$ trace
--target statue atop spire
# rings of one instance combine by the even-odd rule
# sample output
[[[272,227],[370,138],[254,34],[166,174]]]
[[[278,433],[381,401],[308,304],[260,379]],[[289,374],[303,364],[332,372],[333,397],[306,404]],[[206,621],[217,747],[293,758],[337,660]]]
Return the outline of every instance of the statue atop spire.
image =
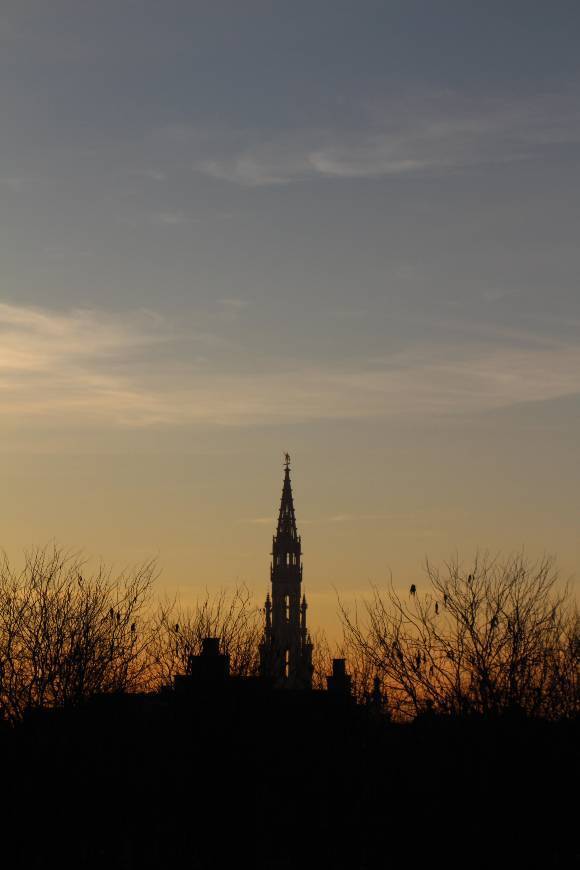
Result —
[[[299,540],[296,523],[294,506],[290,475],[289,454],[285,454],[286,458],[284,467],[285,471],[277,528],[277,532],[274,540],[279,544],[284,543],[288,545]]]
[[[310,688],[312,679],[312,646],[306,626],[306,614],[307,606],[305,596],[301,595],[302,563],[301,539],[297,530],[290,474],[290,454],[284,453],[284,478],[276,533],[273,539],[271,570],[271,601],[268,594],[265,607],[265,626],[263,642],[260,647],[262,675],[273,680],[275,686],[290,688]]]

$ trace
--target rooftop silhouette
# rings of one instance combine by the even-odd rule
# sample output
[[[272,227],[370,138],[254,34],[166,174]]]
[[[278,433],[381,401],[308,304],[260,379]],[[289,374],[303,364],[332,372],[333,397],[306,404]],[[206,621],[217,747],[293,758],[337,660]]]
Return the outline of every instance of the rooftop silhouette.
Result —
[[[486,608],[482,627],[497,664],[496,636],[504,649],[514,631],[514,614],[506,615],[506,588],[536,621],[516,626],[518,643],[545,643],[558,612],[547,595],[551,581],[547,562],[531,573],[520,559],[499,570],[482,560],[463,578],[454,573],[449,584],[436,577],[439,598],[434,603],[413,583],[402,601],[392,591],[397,639],[380,634],[377,647],[350,622],[353,662],[341,655],[326,661],[326,679],[313,682],[313,647],[306,623],[301,540],[296,520],[289,459],[286,455],[279,515],[272,548],[269,591],[257,634],[242,634],[251,654],[242,668],[229,619],[247,619],[246,598],[220,621],[209,607],[194,624],[172,620],[170,610],[159,624],[164,642],[156,651],[161,663],[170,661],[173,676],[153,691],[137,691],[127,675],[139,656],[142,621],[134,604],[147,589],[147,574],[128,579],[128,591],[84,578],[75,562],[68,571],[61,553],[40,553],[31,563],[32,581],[2,611],[6,621],[20,599],[26,603],[26,621],[11,623],[22,657],[6,657],[0,674],[5,712],[32,633],[31,661],[35,664],[24,713],[0,724],[5,834],[2,858],[10,868],[183,868],[332,868],[359,870],[404,864],[422,866],[442,859],[447,866],[570,867],[578,857],[574,810],[566,790],[578,766],[578,717],[566,695],[572,683],[550,684],[543,694],[553,706],[540,707],[531,671],[518,678],[529,657],[527,651],[503,692],[503,671],[498,667],[495,681],[466,679],[460,660],[469,644],[465,631],[444,637],[444,656],[438,660],[438,646],[419,647],[416,635],[404,635],[407,613],[428,628],[453,608],[466,607],[474,633],[477,600]],[[63,630],[43,636],[44,627],[65,624],[73,626],[71,638]],[[384,599],[375,599],[375,626],[386,612]],[[219,623],[225,636],[198,632]],[[504,611],[490,610],[495,588]],[[398,692],[407,706],[392,706]],[[385,673],[402,681],[387,683]],[[43,671],[41,652],[50,667]]]

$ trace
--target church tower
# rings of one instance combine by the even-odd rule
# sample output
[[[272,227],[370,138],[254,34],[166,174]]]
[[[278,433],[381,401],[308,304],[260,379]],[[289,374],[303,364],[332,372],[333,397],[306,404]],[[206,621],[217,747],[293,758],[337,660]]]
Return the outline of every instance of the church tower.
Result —
[[[267,595],[265,606],[265,625],[263,641],[260,648],[262,675],[273,680],[274,685],[279,688],[310,689],[312,682],[312,643],[306,627],[306,617],[307,605],[305,595],[301,597],[302,565],[301,539],[297,531],[290,475],[290,456],[285,454],[285,471],[277,530],[273,540],[271,570],[271,595]]]

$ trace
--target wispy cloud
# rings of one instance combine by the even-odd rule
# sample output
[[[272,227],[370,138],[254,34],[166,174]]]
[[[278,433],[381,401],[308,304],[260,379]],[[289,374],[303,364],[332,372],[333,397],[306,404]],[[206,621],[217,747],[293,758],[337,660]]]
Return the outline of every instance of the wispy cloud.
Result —
[[[345,513],[315,518],[301,517],[301,524],[306,525],[330,525],[355,522],[392,521],[396,521],[402,519],[416,519],[415,515],[404,515],[389,513],[367,513],[361,514]],[[262,525],[271,525],[275,520],[274,514],[270,516],[244,518],[238,521],[243,524]]]
[[[159,183],[167,180],[167,173],[161,170],[155,169],[146,168],[142,169],[131,169],[129,173],[131,175],[142,178]]]
[[[33,417],[62,424],[89,422],[127,426],[212,424],[245,426],[327,419],[385,418],[420,418],[478,413],[522,403],[543,401],[580,394],[580,348],[576,343],[527,341],[520,335],[517,344],[481,338],[442,347],[409,348],[403,352],[347,365],[306,362],[275,362],[259,371],[240,371],[237,357],[228,359],[228,344],[212,346],[212,337],[183,328],[179,332],[151,313],[138,312],[120,317],[81,309],[60,313],[8,304],[0,304],[0,417],[4,421]],[[196,354],[203,343],[207,354]]]
[[[363,522],[378,522],[387,521],[392,522],[394,521],[416,519],[416,515],[391,513],[345,513],[333,515],[325,518],[320,522],[325,522],[335,524],[358,521]]]
[[[81,309],[57,313],[36,308],[0,303],[0,368],[20,368],[41,369],[54,362],[76,356],[87,358],[109,354],[120,348],[140,345],[153,339],[153,331],[149,334],[124,322],[122,318]],[[140,312],[141,324],[159,325],[160,319],[151,312]]]
[[[152,312],[139,312],[129,318],[115,317],[87,310],[74,310],[61,313],[0,302],[0,406],[3,420],[24,415],[39,415],[52,419],[64,413],[79,413],[87,417],[103,416],[108,417],[124,408],[139,413],[145,396],[131,385],[131,379],[120,374],[122,366],[137,351],[163,339],[161,320]]]
[[[247,310],[250,305],[249,300],[236,297],[224,297],[217,300],[217,307],[219,315],[226,321],[234,322]]]
[[[188,218],[182,211],[162,211],[160,212],[156,212],[150,215],[151,222],[156,225],[171,227],[181,225],[190,222],[192,218]]]
[[[195,161],[196,168],[206,175],[248,187],[277,185],[319,178],[349,179],[415,175],[429,171],[447,172],[487,165],[531,159],[551,147],[580,142],[580,115],[575,98],[542,96],[533,101],[489,101],[471,105],[453,93],[414,95],[369,107],[366,123],[357,130],[306,130],[259,140],[246,135],[247,143],[238,145],[237,151]],[[231,138],[238,143],[245,138],[237,133]]]
[[[337,525],[354,526],[364,524],[388,524],[391,537],[398,538],[402,537],[425,538],[430,537],[435,534],[434,530],[424,524],[418,525],[418,514],[376,513],[344,513],[329,516],[311,517],[300,517],[300,525],[305,527],[314,526],[333,526]],[[274,514],[270,516],[251,517],[239,519],[238,524],[275,527],[278,518]]]
[[[64,261],[70,259],[75,259],[84,258],[92,256],[92,251],[88,249],[80,249],[65,245],[49,245],[42,248],[42,253],[49,259],[55,261]]]
[[[225,297],[218,300],[218,304],[225,310],[236,312],[238,312],[246,308],[250,304],[248,300],[236,297]]]
[[[271,525],[276,522],[274,516],[268,516],[266,517],[257,517],[243,518],[238,521],[240,524],[261,525]]]

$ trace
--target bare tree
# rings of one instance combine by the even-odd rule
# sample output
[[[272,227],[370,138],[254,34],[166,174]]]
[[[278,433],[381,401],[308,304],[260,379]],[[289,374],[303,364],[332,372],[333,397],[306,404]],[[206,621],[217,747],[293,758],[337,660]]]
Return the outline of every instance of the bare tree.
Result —
[[[312,635],[313,648],[312,665],[313,669],[312,674],[312,687],[317,690],[324,690],[326,687],[326,677],[332,673],[332,659],[339,656],[338,650],[333,649],[323,629],[318,629]]]
[[[380,690],[392,714],[408,717],[425,712],[499,714],[511,709],[551,719],[578,714],[579,619],[568,589],[560,585],[554,562],[547,557],[534,564],[519,556],[503,560],[478,555],[468,570],[455,558],[440,569],[427,562],[425,591],[413,583],[407,595],[398,593],[391,582],[385,593],[375,588],[359,610],[340,606],[344,638],[332,649],[323,632],[317,632],[314,648],[314,688],[324,689],[334,656],[347,659],[355,697],[364,703]],[[55,548],[30,552],[21,571],[13,569],[5,555],[0,561],[0,716],[15,722],[27,708],[73,705],[96,693],[153,689],[172,684],[174,675],[187,672],[190,656],[200,653],[202,638],[218,635],[236,676],[257,675],[263,619],[246,586],[204,597],[188,610],[175,602],[152,605],[152,588],[157,573],[154,561],[117,575],[103,565],[91,573],[80,556]]]
[[[156,572],[154,562],[148,562],[131,571],[115,575],[102,564],[94,573],[86,573],[87,564],[78,556],[56,547],[28,553],[21,571],[14,570],[5,555],[0,565],[0,708],[4,717],[13,720],[19,719],[27,708],[68,705],[96,693],[138,689],[144,684],[146,663],[145,651],[151,639],[147,611]]]
[[[552,718],[575,715],[578,711],[578,616],[567,587],[561,587],[554,561],[549,557],[532,564],[520,555],[503,560],[477,555],[472,566],[465,570],[456,557],[440,569],[426,562],[427,590],[423,593],[413,586],[407,597],[399,595],[391,582],[385,594],[373,587],[371,600],[364,602],[362,616],[340,605],[346,644],[364,664],[365,681],[373,671],[379,675],[394,712],[407,717],[427,711],[460,714],[471,712],[486,714],[518,710],[530,715]]]
[[[171,684],[175,675],[187,673],[190,656],[199,654],[204,637],[219,637],[221,649],[230,656],[231,673],[237,676],[250,676],[258,674],[259,662],[259,646],[263,628],[260,610],[254,605],[248,588],[241,584],[230,593],[223,590],[214,595],[208,593],[191,608],[184,608],[176,601],[159,604],[152,620],[152,639],[148,652],[148,671],[151,688],[157,688]]]

